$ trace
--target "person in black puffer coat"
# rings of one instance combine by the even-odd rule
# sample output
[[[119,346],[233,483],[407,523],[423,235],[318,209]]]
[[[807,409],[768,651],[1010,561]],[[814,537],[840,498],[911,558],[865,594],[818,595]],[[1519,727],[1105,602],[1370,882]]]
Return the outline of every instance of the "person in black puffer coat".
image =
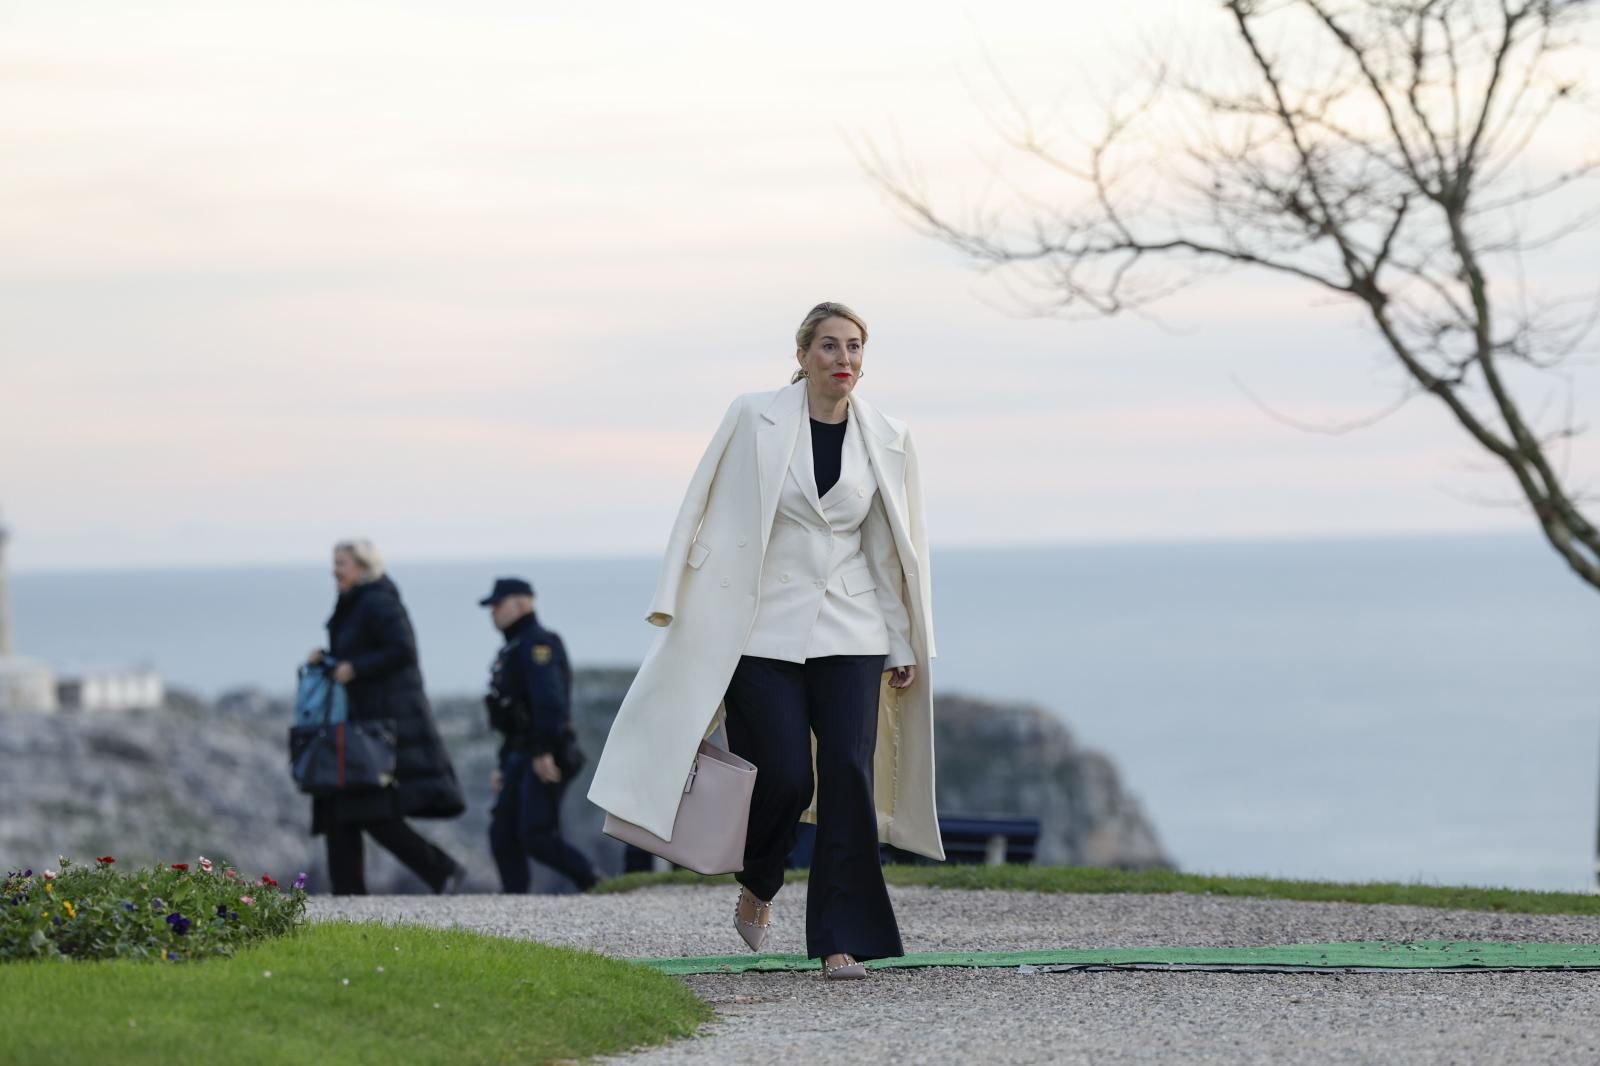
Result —
[[[346,686],[349,719],[394,721],[397,745],[396,782],[389,788],[347,792],[313,799],[312,834],[325,834],[333,894],[364,894],[363,833],[369,834],[417,874],[436,893],[458,890],[466,870],[445,852],[417,833],[404,818],[455,818],[465,810],[464,797],[447,752],[437,732],[423,686],[413,628],[396,586],[385,574],[381,556],[368,540],[339,542],[334,551],[334,578],[340,595],[328,623],[329,649],[312,651],[311,662],[333,661],[333,678]]]

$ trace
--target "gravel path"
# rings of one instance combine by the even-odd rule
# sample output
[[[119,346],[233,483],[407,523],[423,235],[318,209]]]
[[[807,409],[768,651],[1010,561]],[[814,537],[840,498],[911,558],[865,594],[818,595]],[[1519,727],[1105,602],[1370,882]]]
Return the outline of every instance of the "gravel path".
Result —
[[[706,975],[684,980],[719,1013],[698,1038],[612,1060],[624,1064],[710,1062],[920,1063],[965,1060],[982,1063],[1485,1063],[1600,1063],[1600,974],[1364,974],[1068,973],[1024,975],[1012,969],[880,971],[861,984],[826,985],[813,973]],[[1600,918],[1487,914],[1411,908],[1190,896],[1074,895],[955,891],[891,887],[907,951],[1170,945],[1233,946],[1342,940],[1445,939],[1600,943]],[[671,887],[613,896],[500,896],[317,898],[310,904],[312,918],[377,919],[457,926],[627,956],[731,954],[743,947],[731,927],[733,888]],[[803,886],[791,885],[779,899],[770,951],[803,952]]]

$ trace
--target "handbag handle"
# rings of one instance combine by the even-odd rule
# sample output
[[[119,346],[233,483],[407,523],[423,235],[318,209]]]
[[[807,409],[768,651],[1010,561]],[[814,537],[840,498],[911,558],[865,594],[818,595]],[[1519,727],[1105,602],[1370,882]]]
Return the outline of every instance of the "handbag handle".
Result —
[[[725,730],[726,720],[725,705],[720,702],[713,719],[714,723],[704,742],[710,744],[709,735],[716,733],[718,729],[724,729],[724,740],[728,739]],[[700,755],[698,751],[691,764],[683,790],[684,795],[691,792],[698,772]],[[721,750],[728,751],[731,755],[731,746],[725,744]]]

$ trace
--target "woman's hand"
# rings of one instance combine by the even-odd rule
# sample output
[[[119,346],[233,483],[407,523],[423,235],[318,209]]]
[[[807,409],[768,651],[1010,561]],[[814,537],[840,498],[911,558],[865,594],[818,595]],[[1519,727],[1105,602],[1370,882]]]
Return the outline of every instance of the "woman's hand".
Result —
[[[310,651],[307,658],[307,662],[312,665],[318,665],[323,661],[325,653],[321,648],[315,648]]]
[[[355,676],[355,671],[349,662],[345,661],[341,661],[337,665],[332,674],[334,680],[339,683],[343,684],[347,684],[353,680]]]
[[[916,666],[897,667],[889,671],[891,675],[889,683],[890,687],[896,689],[904,689],[910,687],[916,679]]]

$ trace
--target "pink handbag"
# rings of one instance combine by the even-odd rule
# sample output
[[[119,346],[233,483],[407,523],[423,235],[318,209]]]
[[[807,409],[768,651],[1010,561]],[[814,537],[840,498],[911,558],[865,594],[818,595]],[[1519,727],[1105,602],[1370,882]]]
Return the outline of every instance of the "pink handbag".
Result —
[[[752,763],[702,739],[688,776],[673,825],[671,841],[607,812],[603,833],[702,874],[723,874],[741,871],[756,769]]]

